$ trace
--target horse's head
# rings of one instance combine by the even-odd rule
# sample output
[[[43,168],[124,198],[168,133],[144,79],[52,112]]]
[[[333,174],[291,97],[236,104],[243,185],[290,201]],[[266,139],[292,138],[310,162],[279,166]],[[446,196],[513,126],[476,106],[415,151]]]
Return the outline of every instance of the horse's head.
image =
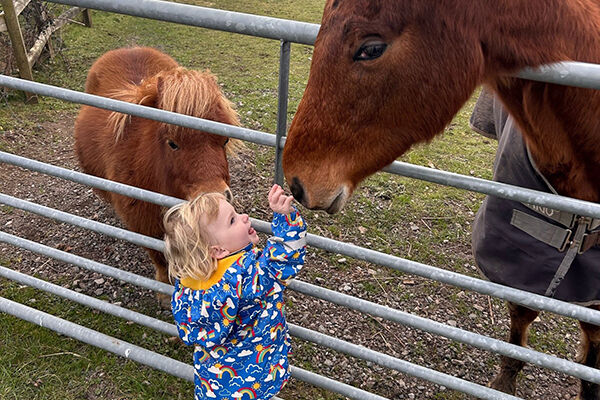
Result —
[[[138,173],[156,182],[139,182],[146,187],[153,187],[162,192],[180,198],[190,199],[203,192],[220,192],[231,198],[229,184],[230,180],[227,156],[233,154],[242,144],[237,140],[230,140],[226,137],[140,118],[130,119],[125,114],[113,113],[111,119],[117,133],[117,139],[127,146],[128,132],[135,130],[139,132],[140,143],[135,144],[138,148],[139,168],[151,168],[147,171]],[[233,125],[239,125],[238,115],[223,94],[214,76],[209,72],[200,72],[179,68],[164,71],[114,95],[115,98],[144,105]]]
[[[315,44],[308,84],[290,128],[283,156],[283,165],[286,177],[296,199],[309,208],[323,209],[331,213],[340,210],[358,183],[366,177],[392,162],[417,142],[429,140],[444,128],[482,79],[483,69],[483,49],[474,28],[456,18],[445,2],[362,0],[357,1],[329,0],[325,7],[321,28]]]

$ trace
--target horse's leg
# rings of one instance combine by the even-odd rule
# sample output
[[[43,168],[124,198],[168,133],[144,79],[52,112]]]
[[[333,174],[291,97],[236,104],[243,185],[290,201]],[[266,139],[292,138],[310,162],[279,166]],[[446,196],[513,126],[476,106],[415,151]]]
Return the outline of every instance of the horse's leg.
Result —
[[[579,362],[585,365],[596,369],[600,368],[600,327],[595,325],[583,322],[579,322],[582,330],[579,358]],[[600,385],[582,380],[579,399],[582,400],[600,400]],[[600,309],[600,306],[594,306],[591,308]]]
[[[528,329],[530,325],[538,315],[539,311],[532,310],[514,303],[507,302],[510,316],[510,331],[508,341],[509,343],[519,345],[525,347],[527,344],[527,339]],[[508,357],[502,355],[501,360],[501,368],[500,372],[490,383],[490,387],[503,392],[511,394],[515,394],[516,388],[516,377],[523,367],[525,362]]]
[[[149,255],[155,267],[155,280],[166,283],[170,283],[169,281],[167,265],[166,259],[162,253],[154,250],[147,249]],[[162,308],[167,309],[171,308],[170,300],[170,295],[159,293],[158,292],[157,297],[159,302]]]

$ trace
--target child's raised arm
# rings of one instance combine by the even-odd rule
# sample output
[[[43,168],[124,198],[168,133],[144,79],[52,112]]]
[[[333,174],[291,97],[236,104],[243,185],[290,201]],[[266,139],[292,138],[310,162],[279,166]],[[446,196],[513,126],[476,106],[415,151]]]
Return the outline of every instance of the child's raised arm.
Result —
[[[252,297],[259,298],[277,293],[283,290],[283,286],[301,270],[304,260],[306,241],[306,225],[295,207],[291,205],[294,197],[285,195],[281,187],[274,185],[271,189],[268,197],[270,206],[274,212],[272,224],[273,236],[269,238],[264,249],[250,266],[248,271],[253,278],[244,281],[242,297]]]
[[[285,195],[282,188],[275,184],[269,194],[269,203],[274,212],[272,224],[273,237],[269,238],[267,244],[261,258],[264,260],[265,267],[278,279],[284,282],[296,275],[300,269],[304,261],[306,242],[306,225],[303,219],[294,206],[292,206],[293,197]]]

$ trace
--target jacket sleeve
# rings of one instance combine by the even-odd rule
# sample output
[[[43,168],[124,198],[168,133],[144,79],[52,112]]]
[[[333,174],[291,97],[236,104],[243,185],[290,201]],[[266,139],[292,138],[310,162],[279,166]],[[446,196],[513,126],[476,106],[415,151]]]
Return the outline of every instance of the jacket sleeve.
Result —
[[[185,344],[198,344],[209,349],[225,342],[230,333],[238,311],[239,299],[235,285],[220,282],[216,291],[214,287],[205,291],[186,288],[177,280],[175,284],[175,289],[172,296],[172,311],[177,329],[180,337]]]
[[[303,264],[306,250],[306,224],[298,211],[294,208],[293,212],[287,215],[275,213],[273,218],[272,225],[273,236],[268,239],[267,244],[261,256],[261,265],[272,275],[278,280],[285,284],[299,272]]]
[[[247,275],[242,284],[242,297],[247,298],[263,299],[283,291],[289,280],[297,274],[303,265],[306,245],[306,224],[295,208],[293,213],[286,215],[275,213],[272,224],[274,236],[269,239],[264,250],[260,254],[244,259]]]

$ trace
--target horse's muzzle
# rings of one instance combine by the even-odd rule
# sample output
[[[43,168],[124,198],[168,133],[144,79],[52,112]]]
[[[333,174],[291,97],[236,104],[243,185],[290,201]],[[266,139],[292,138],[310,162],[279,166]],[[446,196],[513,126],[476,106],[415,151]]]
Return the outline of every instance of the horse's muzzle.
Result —
[[[300,181],[297,177],[294,177],[290,186],[290,189],[294,198],[300,203],[306,206],[306,204],[304,204],[304,190],[302,185]]]

